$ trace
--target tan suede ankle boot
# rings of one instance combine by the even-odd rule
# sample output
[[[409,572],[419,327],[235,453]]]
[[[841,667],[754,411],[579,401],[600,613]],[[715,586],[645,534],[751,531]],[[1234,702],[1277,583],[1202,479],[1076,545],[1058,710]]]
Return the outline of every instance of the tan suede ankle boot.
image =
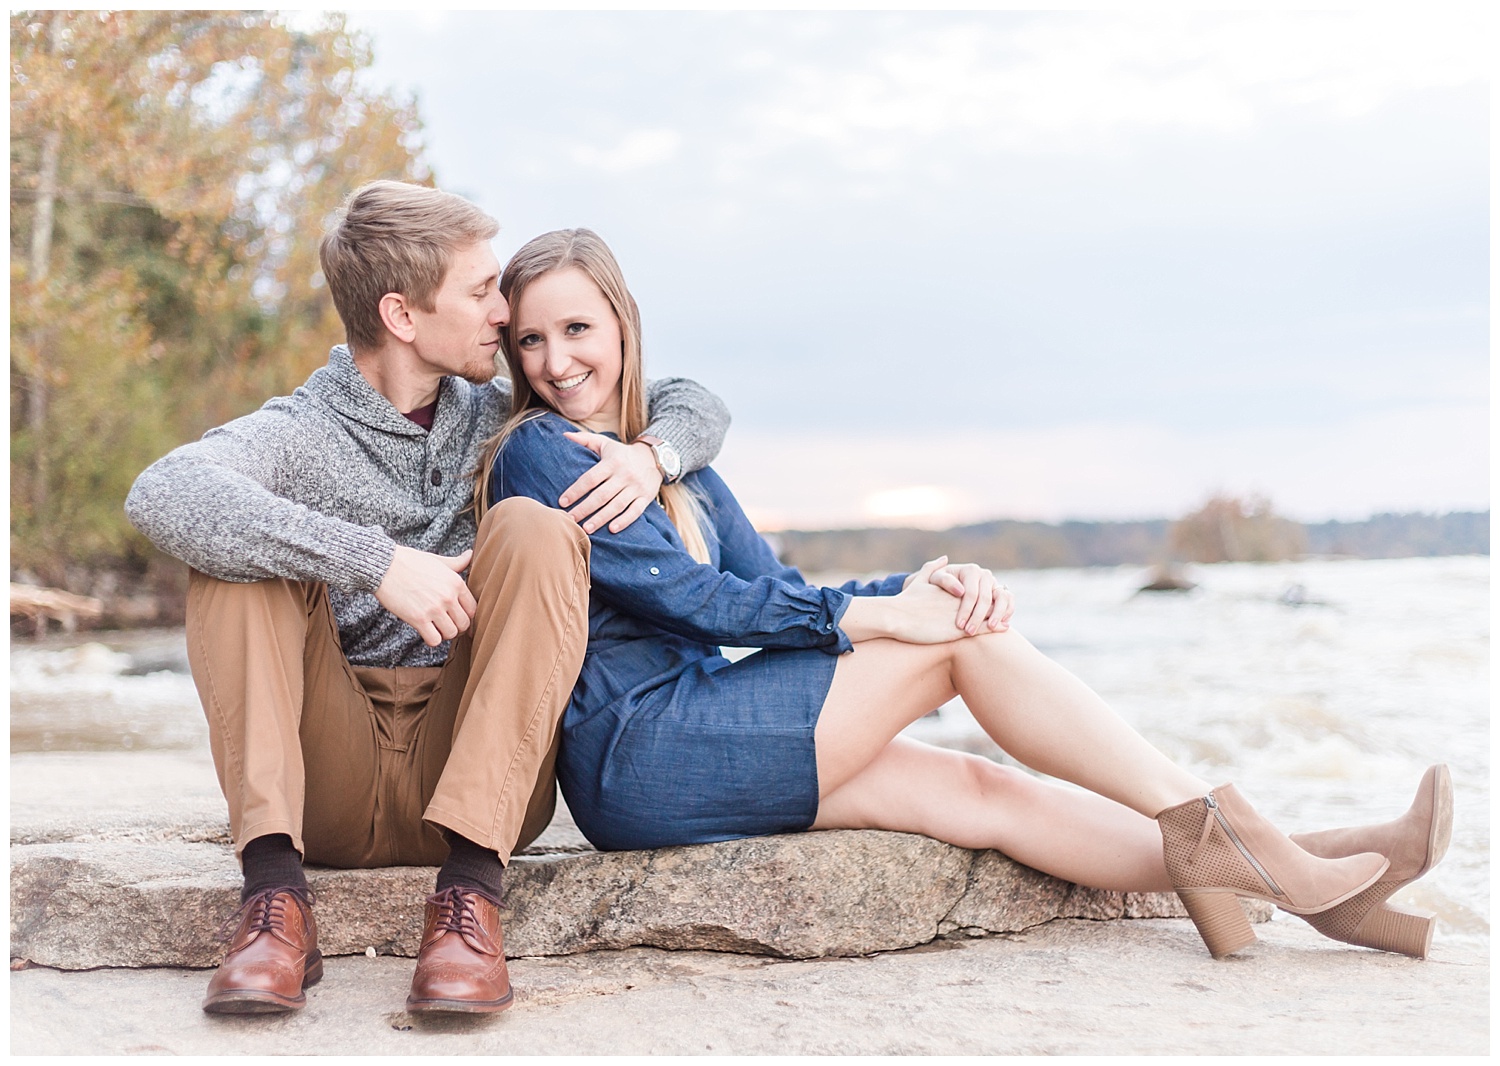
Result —
[[[1387,872],[1369,889],[1331,909],[1303,917],[1325,936],[1347,943],[1426,958],[1430,949],[1436,918],[1386,903],[1390,896],[1431,869],[1444,855],[1451,839],[1453,806],[1451,776],[1446,765],[1438,764],[1426,770],[1409,811],[1393,821],[1376,825],[1342,828],[1292,835],[1292,841],[1310,853],[1325,858],[1338,858],[1362,852],[1377,852],[1391,860]]]
[[[1331,908],[1372,886],[1390,865],[1383,855],[1368,853],[1337,859],[1319,859],[1302,850],[1251,807],[1232,785],[1226,784],[1203,796],[1164,810],[1157,817],[1163,838],[1165,864],[1172,883],[1211,954],[1219,958],[1252,943],[1256,937],[1235,896],[1241,895],[1267,900],[1295,914],[1311,914]]]

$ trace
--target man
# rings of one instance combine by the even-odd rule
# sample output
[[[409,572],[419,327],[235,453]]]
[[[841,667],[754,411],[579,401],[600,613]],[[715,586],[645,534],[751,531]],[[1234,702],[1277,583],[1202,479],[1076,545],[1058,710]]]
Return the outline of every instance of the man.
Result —
[[[490,242],[499,225],[474,205],[449,193],[381,180],[354,192],[319,249],[323,271],[348,337],[301,388],[170,453],[139,476],[125,504],[128,516],[157,546],[190,564],[187,647],[244,876],[241,921],[203,1003],[210,1013],[261,1013],[299,1009],[323,970],[303,860],[339,867],[440,864],[407,1006],[412,1010],[494,1012],[512,1001],[497,913],[502,865],[546,827],[555,807],[554,742],[587,643],[588,531],[628,526],[655,497],[663,478],[708,464],[719,448],[729,418],[720,401],[692,382],[668,379],[652,385],[652,425],[638,443],[595,438],[602,460],[560,500],[568,514],[525,500],[503,501],[476,528],[469,502],[481,447],[509,414],[509,383],[494,381],[500,328],[509,319]]]

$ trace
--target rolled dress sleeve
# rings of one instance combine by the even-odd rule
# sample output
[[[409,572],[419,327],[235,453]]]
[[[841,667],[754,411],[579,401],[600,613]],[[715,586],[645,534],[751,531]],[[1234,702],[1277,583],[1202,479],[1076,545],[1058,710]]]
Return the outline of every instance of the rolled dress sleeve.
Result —
[[[653,502],[641,518],[616,534],[605,527],[591,535],[590,577],[592,592],[613,608],[636,615],[669,632],[706,643],[769,648],[817,648],[836,655],[852,646],[838,624],[853,593],[798,584],[767,573],[748,580],[692,559],[663,509]],[[592,452],[562,436],[574,426],[550,412],[517,427],[497,456],[491,472],[492,499],[525,496],[555,508],[562,492],[598,460]]]
[[[800,588],[809,586],[800,571],[781,562],[744,513],[736,498],[716,472],[706,468],[697,475],[697,484],[713,514],[720,541],[720,567],[747,581],[767,575]],[[901,590],[907,574],[901,572],[865,584],[853,579],[838,587],[838,591],[853,596],[897,595]]]

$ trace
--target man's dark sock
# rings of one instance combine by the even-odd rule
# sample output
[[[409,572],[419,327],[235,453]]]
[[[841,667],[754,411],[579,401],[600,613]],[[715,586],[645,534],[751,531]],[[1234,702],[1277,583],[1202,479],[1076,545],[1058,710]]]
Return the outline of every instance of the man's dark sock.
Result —
[[[450,848],[450,853],[437,874],[436,889],[439,893],[454,885],[478,889],[498,901],[501,893],[501,879],[504,867],[495,851],[485,848],[446,828],[442,833]]]
[[[245,845],[241,856],[245,882],[240,896],[242,903],[257,892],[269,888],[295,888],[305,893],[309,891],[303,868],[301,856],[293,846],[288,834],[270,834],[253,839]]]

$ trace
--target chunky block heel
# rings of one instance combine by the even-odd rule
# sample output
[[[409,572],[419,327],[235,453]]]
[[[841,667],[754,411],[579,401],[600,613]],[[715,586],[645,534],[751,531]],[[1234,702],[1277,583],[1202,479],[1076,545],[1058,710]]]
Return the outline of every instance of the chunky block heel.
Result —
[[[1256,935],[1236,896],[1229,892],[1213,893],[1180,892],[1179,897],[1212,956],[1222,958],[1255,942]]]
[[[1357,945],[1404,954],[1419,959],[1425,959],[1429,954],[1436,921],[1434,916],[1422,914],[1386,904],[1372,912],[1350,942]]]
[[[1322,934],[1336,940],[1358,946],[1399,953],[1420,959],[1428,958],[1436,922],[1434,917],[1391,905],[1382,901],[1399,886],[1391,882],[1382,882],[1377,888],[1384,888],[1380,899],[1374,902],[1358,897],[1320,914],[1301,916]]]

